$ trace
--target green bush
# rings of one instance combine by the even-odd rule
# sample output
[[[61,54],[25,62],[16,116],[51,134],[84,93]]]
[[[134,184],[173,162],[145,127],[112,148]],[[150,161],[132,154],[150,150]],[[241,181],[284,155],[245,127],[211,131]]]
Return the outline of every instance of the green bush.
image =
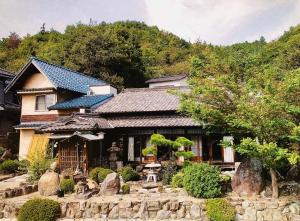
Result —
[[[29,161],[24,159],[22,160],[21,160],[17,163],[19,164],[18,169],[20,171],[26,173],[28,172]]]
[[[57,202],[53,200],[47,199],[43,199],[35,198],[37,199],[32,199],[26,202],[20,209],[18,217],[18,221],[55,221],[60,215],[60,204]]]
[[[119,168],[117,172],[118,172],[118,174],[122,177],[124,182],[130,181],[134,181],[139,180],[139,176],[138,172],[134,170],[131,166],[124,166],[126,167]]]
[[[176,157],[182,157],[180,156],[184,157],[185,160],[188,160],[194,157],[196,155],[191,151],[177,151],[175,154]]]
[[[74,190],[75,183],[74,182],[72,179],[63,179],[60,184],[60,186],[61,190],[65,193],[72,193]]]
[[[129,194],[130,192],[130,186],[128,184],[124,184],[123,186],[122,184],[121,190],[122,188],[122,193],[125,194]]]
[[[8,159],[8,160],[3,161],[0,167],[1,167],[1,170],[11,173],[16,172],[18,169],[19,165],[18,161]]]
[[[114,172],[111,169],[99,167],[95,167],[97,168],[92,169],[89,174],[90,178],[94,180],[95,182],[99,183],[103,182],[106,177],[108,174]]]
[[[177,187],[182,188],[183,186],[183,180],[184,174],[185,173],[179,172],[173,176],[172,179],[172,187],[177,188]]]
[[[175,161],[169,160],[171,161],[169,161],[165,164],[163,165],[162,176],[162,181],[163,185],[166,185],[171,184],[172,180],[172,178],[177,172],[177,166]]]
[[[212,221],[234,221],[235,219],[235,208],[225,199],[219,198],[215,198],[217,199],[208,199],[206,203],[207,214],[208,218]]]
[[[28,180],[31,182],[36,181],[38,181],[43,174],[48,170],[50,166],[53,161],[53,159],[48,158],[44,158],[40,157],[42,158],[36,158],[29,163],[28,168],[29,176]]]
[[[4,147],[0,147],[0,158],[2,156],[6,149]]]
[[[220,170],[216,166],[212,166],[204,163],[199,163],[201,164],[194,164],[183,169],[184,175],[185,173],[183,180],[183,185],[187,192],[191,195],[198,198],[202,197],[205,198],[213,198],[219,196],[221,193],[221,189],[220,180],[221,182],[220,174]]]

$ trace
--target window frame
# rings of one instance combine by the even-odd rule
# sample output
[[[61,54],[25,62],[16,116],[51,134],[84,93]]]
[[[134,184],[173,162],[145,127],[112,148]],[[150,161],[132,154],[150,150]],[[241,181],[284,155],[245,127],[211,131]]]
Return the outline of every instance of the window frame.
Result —
[[[52,105],[47,106],[47,96],[52,95],[53,97],[53,104],[52,104],[53,106],[56,102],[56,94],[38,94],[40,95],[36,95],[35,98],[35,111],[38,112],[45,112],[49,111],[48,108],[50,106]],[[44,97],[45,101],[45,109],[38,109],[37,107],[38,101],[38,97]]]

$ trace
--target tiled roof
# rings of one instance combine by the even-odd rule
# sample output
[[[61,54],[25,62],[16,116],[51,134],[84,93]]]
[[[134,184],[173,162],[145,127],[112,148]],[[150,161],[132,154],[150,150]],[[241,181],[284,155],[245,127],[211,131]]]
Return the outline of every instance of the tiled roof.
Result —
[[[101,129],[108,129],[112,128],[112,127],[107,120],[99,117],[100,116],[88,115],[74,114],[74,115],[67,117],[61,119],[53,123],[41,127],[40,130],[44,132],[68,131],[73,131],[77,130],[82,131],[92,130]]]
[[[182,73],[184,74],[179,74],[175,75],[165,76],[157,78],[153,78],[146,81],[146,83],[156,83],[160,82],[173,81],[184,79],[186,76],[187,78],[187,74],[186,74]]]
[[[0,77],[12,79],[15,75],[5,70],[0,68]]]
[[[172,111],[176,111],[179,106],[179,99],[177,95],[172,94],[167,91],[173,88],[141,88],[139,89],[127,89],[122,92],[114,97],[109,101],[96,109],[96,112],[103,113],[119,113],[140,112],[149,112]]]
[[[83,93],[87,93],[89,89],[89,85],[102,85],[106,84],[105,82],[88,76],[78,72],[73,71],[69,69],[46,62],[36,58],[32,58],[32,63],[37,66],[38,69],[47,76],[52,83],[53,83],[55,87],[65,89],[72,91]]]
[[[103,81],[95,78],[93,78],[83,74],[57,65],[51,64],[47,62],[34,57],[33,56],[30,60],[23,68],[19,73],[12,81],[5,90],[8,91],[18,80],[26,70],[31,63],[42,73],[48,78],[55,88],[59,88],[68,90],[85,94],[89,91],[89,85],[104,85],[107,83]]]
[[[202,126],[197,122],[195,121],[191,118],[177,114],[173,114],[175,115],[168,115],[152,116],[146,115],[148,116],[130,116],[114,117],[110,117],[106,118],[111,125],[115,128],[122,128],[143,127],[193,127]]]
[[[99,104],[109,99],[114,95],[108,94],[110,95],[87,95],[69,100],[63,102],[57,103],[56,104],[49,107],[48,109],[51,110],[71,109],[74,108],[89,108],[97,104]]]
[[[13,127],[16,129],[21,129],[30,128],[37,129],[41,127],[42,126],[46,126],[46,125],[50,123],[48,122],[43,122],[39,121],[37,122],[23,122],[20,124]]]

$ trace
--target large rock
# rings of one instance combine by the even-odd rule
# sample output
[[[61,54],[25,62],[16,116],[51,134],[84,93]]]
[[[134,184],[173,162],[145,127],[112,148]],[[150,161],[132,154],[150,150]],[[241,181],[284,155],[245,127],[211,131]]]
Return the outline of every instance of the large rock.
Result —
[[[300,164],[296,164],[298,165],[291,166],[293,167],[287,172],[286,179],[289,181],[293,181],[300,182]]]
[[[114,195],[118,193],[119,193],[120,187],[120,179],[117,173],[114,172],[107,175],[104,181],[102,182],[99,194],[102,195]]]
[[[241,163],[236,172],[232,180],[232,187],[233,191],[240,195],[244,195],[251,196],[257,195],[263,190],[264,186],[264,180],[262,174],[262,166],[261,162],[256,159],[251,159],[245,161]]]
[[[60,181],[59,174],[55,172],[52,172],[48,171],[44,174],[43,174],[38,182],[38,190],[41,195],[46,196],[56,195],[58,191],[60,188]]]

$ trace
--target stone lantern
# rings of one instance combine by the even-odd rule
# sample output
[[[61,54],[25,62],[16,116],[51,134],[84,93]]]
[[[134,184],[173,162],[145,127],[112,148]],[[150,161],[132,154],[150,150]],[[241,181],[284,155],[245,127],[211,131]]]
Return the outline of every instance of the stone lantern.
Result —
[[[116,142],[112,142],[112,146],[107,150],[110,154],[109,157],[110,167],[112,170],[116,170],[117,168],[118,155],[121,150],[116,144]]]

